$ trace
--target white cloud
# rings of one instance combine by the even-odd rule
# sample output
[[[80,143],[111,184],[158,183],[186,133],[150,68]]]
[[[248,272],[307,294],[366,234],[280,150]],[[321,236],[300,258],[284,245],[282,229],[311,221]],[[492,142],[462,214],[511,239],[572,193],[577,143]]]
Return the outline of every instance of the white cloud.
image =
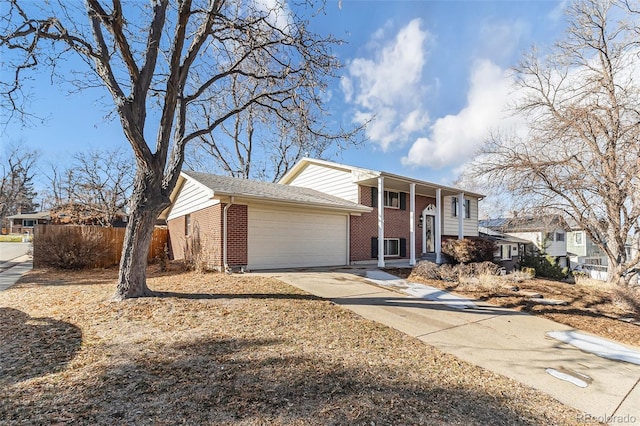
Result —
[[[267,22],[280,30],[287,35],[290,32],[293,22],[290,10],[286,0],[254,0],[254,4],[257,10],[266,15]]]
[[[570,0],[560,0],[554,9],[548,14],[548,18],[553,21],[557,21],[561,19],[565,16],[565,12],[568,7],[570,4]]]
[[[496,21],[487,21],[482,24],[480,28],[480,57],[492,58],[494,60],[509,60],[520,44],[522,39],[526,37],[530,31],[530,26],[525,20],[519,19],[512,22]]]
[[[461,164],[473,157],[486,139],[492,129],[519,126],[521,121],[514,117],[507,117],[507,107],[513,96],[512,87],[513,80],[508,73],[489,60],[480,60],[473,65],[470,78],[470,88],[468,93],[466,106],[456,115],[448,115],[435,121],[429,130],[429,135],[416,139],[409,151],[408,155],[402,159],[403,165],[426,166],[436,168]]]
[[[422,81],[422,71],[426,62],[429,43],[432,39],[430,33],[422,28],[422,20],[414,19],[397,33],[393,40],[386,42],[382,39],[389,29],[387,25],[376,32],[368,46],[374,52],[371,58],[354,58],[348,66],[348,76],[343,77],[341,84],[346,101],[355,105],[354,121],[362,124],[366,118],[371,120],[366,130],[367,136],[385,151],[394,145],[406,143],[414,132],[424,130],[429,122],[428,114],[423,104],[426,88]]]

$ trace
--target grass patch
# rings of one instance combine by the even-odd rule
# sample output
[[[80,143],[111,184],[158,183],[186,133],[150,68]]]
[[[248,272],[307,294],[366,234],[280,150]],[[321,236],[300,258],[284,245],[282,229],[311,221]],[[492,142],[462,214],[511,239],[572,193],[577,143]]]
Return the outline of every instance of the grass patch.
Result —
[[[21,235],[0,235],[0,242],[23,242],[23,238],[25,238]],[[28,241],[31,241],[31,237],[29,237]]]
[[[5,424],[180,424],[372,424],[497,425],[578,424],[576,411],[531,388],[462,361],[399,332],[360,317],[329,302],[307,294],[274,279],[247,275],[164,273],[148,278],[151,289],[163,292],[163,297],[137,299],[116,303],[108,301],[115,288],[117,271],[71,272],[32,271],[15,286],[0,294],[0,416]]]

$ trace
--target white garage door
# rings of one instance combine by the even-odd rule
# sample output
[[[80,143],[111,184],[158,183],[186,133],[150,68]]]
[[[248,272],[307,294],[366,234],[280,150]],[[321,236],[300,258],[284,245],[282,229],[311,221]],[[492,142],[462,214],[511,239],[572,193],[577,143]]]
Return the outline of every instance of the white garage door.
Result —
[[[266,269],[296,267],[343,265],[347,263],[347,215],[328,214],[298,210],[285,210],[274,207],[260,207],[248,206],[248,268],[253,269]]]

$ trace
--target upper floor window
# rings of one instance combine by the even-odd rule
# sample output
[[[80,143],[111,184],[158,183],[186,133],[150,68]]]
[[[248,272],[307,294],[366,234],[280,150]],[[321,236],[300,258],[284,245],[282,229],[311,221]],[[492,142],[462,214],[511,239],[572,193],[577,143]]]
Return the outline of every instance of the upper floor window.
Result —
[[[458,197],[453,196],[452,199],[451,209],[453,218],[454,217],[458,217],[459,212],[458,205],[459,201]],[[469,219],[471,218],[471,200],[465,198],[464,201],[464,218]]]
[[[582,232],[575,232],[574,235],[574,244],[577,246],[582,246],[584,243],[584,233]]]
[[[564,242],[565,240],[565,234],[562,232],[556,232],[555,237],[555,241],[560,242]]]
[[[554,240],[554,233],[552,232],[546,232],[545,235],[545,241],[549,242],[553,242]]]
[[[384,191],[384,207],[399,208],[400,208],[400,197],[399,192],[389,191]]]

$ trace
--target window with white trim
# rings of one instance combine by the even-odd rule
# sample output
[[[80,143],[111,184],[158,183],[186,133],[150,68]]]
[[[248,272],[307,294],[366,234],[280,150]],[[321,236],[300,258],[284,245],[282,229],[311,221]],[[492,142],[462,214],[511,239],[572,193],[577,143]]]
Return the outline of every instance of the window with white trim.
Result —
[[[560,242],[564,242],[565,240],[565,234],[562,232],[556,232],[555,237],[555,241]]]
[[[501,250],[501,260],[510,260],[512,257],[512,252],[511,250],[512,248],[510,244],[504,244],[500,246]]]
[[[466,220],[471,218],[471,200],[469,199],[464,199],[464,210]]]
[[[384,256],[399,256],[400,254],[400,240],[398,239],[384,239]]]
[[[191,220],[191,216],[192,215],[189,214],[185,215],[185,236],[190,236],[192,231]]]
[[[400,208],[400,197],[399,192],[391,191],[384,191],[384,207],[396,208]]]
[[[584,244],[584,232],[582,231],[578,232],[575,232],[574,235],[574,244],[577,246],[583,246]]]
[[[23,227],[34,227],[35,223],[36,222],[32,219],[23,219]]]
[[[464,198],[464,206],[463,204],[464,212],[464,216],[467,220],[471,218],[471,200],[466,198]],[[451,207],[452,217],[458,217],[458,197],[453,196],[452,199]]]

